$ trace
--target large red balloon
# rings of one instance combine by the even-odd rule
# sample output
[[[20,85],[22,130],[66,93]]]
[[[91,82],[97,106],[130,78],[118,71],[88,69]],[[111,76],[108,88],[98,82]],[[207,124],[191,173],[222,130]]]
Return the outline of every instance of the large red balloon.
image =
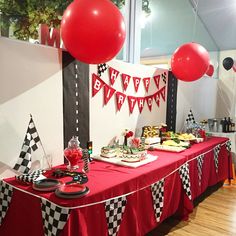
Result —
[[[96,64],[103,63],[110,60],[118,54],[123,45],[125,38],[125,25],[123,17],[118,8],[109,0],[74,0],[67,8],[63,15],[61,23],[61,34],[64,45],[71,55],[80,61],[90,64]]]
[[[173,73],[177,78],[178,79],[189,82],[192,81],[199,79],[205,74],[209,66],[210,60],[209,54],[206,49],[202,46],[196,43],[188,43],[183,45],[176,50],[172,56],[171,61],[171,68]]]

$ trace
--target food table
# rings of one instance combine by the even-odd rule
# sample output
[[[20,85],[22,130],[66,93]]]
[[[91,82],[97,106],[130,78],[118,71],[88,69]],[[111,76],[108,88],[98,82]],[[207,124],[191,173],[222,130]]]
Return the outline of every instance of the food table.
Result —
[[[90,190],[89,194],[81,198],[75,199],[63,199],[58,197],[52,192],[40,192],[33,189],[31,185],[22,185],[13,178],[3,180],[3,184],[7,185],[12,191],[12,196],[10,200],[8,198],[9,206],[7,211],[0,227],[0,236],[12,235],[25,236],[43,236],[45,228],[45,235],[56,235],[69,236],[79,235],[84,236],[98,236],[113,235],[124,236],[131,235],[142,236],[150,231],[168,217],[174,214],[183,219],[187,219],[188,215],[193,209],[193,200],[198,196],[205,191],[207,187],[231,177],[231,158],[229,150],[229,142],[227,138],[213,137],[202,143],[195,144],[190,148],[180,153],[174,153],[163,151],[152,151],[151,154],[159,156],[156,160],[138,168],[130,168],[103,162],[93,161],[90,165],[90,171],[88,174],[89,181],[86,185]],[[57,207],[63,215],[64,224],[57,225],[58,218],[50,227],[43,211],[45,205],[52,208],[48,212],[49,216]],[[69,181],[68,177],[63,177],[62,181]],[[46,173],[51,178],[51,172]],[[52,234],[48,233],[51,229],[54,233]]]

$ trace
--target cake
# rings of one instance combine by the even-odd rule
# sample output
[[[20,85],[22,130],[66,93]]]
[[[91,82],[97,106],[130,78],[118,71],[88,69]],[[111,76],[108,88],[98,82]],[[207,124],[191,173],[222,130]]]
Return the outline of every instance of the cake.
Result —
[[[107,147],[103,147],[101,148],[101,152],[100,156],[108,158],[113,158],[117,156],[117,152],[118,152],[117,148]]]
[[[132,149],[126,149],[123,151],[123,155],[121,156],[122,160],[122,161],[127,162],[136,162],[146,159],[147,152],[146,150]]]

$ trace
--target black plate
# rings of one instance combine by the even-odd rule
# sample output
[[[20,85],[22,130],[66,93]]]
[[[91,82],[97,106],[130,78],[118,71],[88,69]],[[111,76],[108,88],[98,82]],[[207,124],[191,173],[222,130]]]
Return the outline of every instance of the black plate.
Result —
[[[81,191],[76,194],[75,193],[71,194],[66,193],[66,194],[63,193],[57,188],[55,192],[55,195],[60,198],[72,199],[75,198],[80,198],[88,194],[90,190],[89,190],[88,186],[87,188],[86,186],[84,191]]]
[[[34,186],[37,188],[48,188],[58,186],[62,185],[61,184],[61,182],[59,180],[47,178],[45,179],[44,179],[34,182]]]

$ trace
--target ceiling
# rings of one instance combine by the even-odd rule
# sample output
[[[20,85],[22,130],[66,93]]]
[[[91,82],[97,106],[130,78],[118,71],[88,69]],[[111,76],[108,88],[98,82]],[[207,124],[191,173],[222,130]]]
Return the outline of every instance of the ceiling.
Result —
[[[196,42],[204,46],[209,51],[214,51],[236,49],[236,24],[233,23],[236,22],[236,0],[158,0],[153,0],[150,2],[151,10],[151,14],[146,22],[145,26],[142,30],[141,37],[141,58],[150,57],[154,57],[164,55],[171,55],[175,50],[177,48],[183,44],[189,42]]]

